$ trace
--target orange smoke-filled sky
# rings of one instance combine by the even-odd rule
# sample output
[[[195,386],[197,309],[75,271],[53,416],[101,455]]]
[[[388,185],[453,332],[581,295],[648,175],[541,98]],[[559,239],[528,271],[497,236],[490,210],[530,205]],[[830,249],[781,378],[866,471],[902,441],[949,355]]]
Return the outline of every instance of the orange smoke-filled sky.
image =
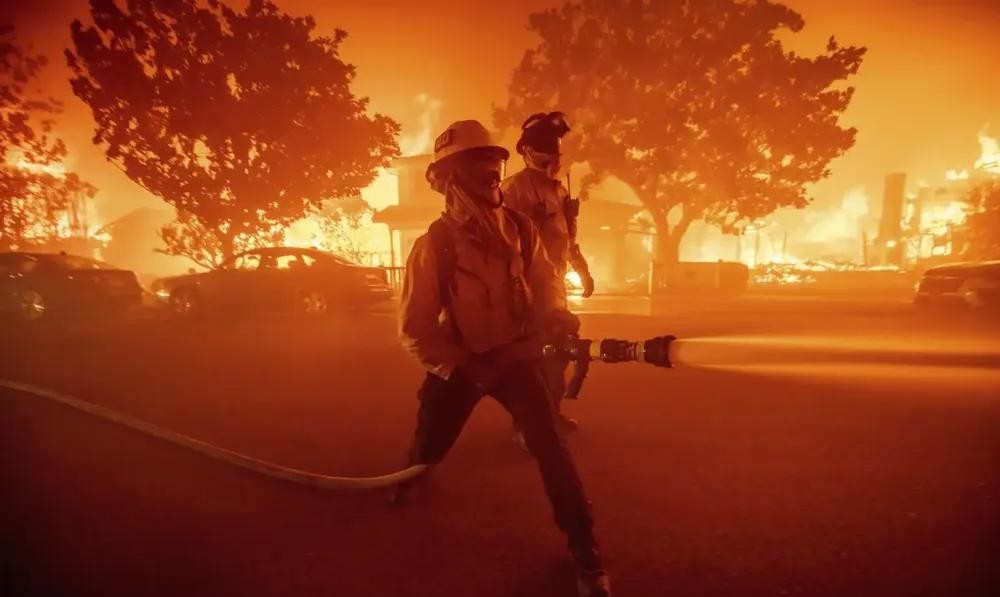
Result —
[[[870,48],[860,74],[851,81],[858,93],[843,122],[859,129],[856,147],[832,164],[833,174],[812,191],[818,206],[836,205],[846,190],[864,185],[870,198],[880,197],[883,174],[893,171],[907,171],[912,182],[940,183],[947,169],[969,169],[979,154],[977,132],[986,128],[994,138],[1000,135],[1000,4],[994,0],[844,0],[835,3],[824,0],[786,0],[806,18],[805,31],[786,37],[789,46],[808,55],[822,49],[828,36],[835,35],[841,42]],[[370,97],[372,108],[396,118],[403,126],[403,146],[412,146],[426,118],[426,104],[417,99],[423,94],[441,103],[432,125],[436,131],[452,120],[471,118],[489,121],[491,104],[504,102],[507,78],[525,50],[537,41],[525,28],[529,12],[562,4],[557,1],[510,0],[495,5],[453,0],[337,0],[275,0],[278,5],[294,15],[314,14],[321,34],[339,27],[350,32],[341,54],[359,69],[355,90]],[[101,189],[97,208],[105,222],[136,207],[162,205],[105,162],[102,152],[89,143],[93,125],[89,111],[70,91],[62,50],[70,44],[69,25],[73,18],[87,18],[87,0],[2,0],[0,22],[14,22],[19,37],[52,59],[41,82],[45,91],[65,101],[59,127],[70,148],[72,166]]]

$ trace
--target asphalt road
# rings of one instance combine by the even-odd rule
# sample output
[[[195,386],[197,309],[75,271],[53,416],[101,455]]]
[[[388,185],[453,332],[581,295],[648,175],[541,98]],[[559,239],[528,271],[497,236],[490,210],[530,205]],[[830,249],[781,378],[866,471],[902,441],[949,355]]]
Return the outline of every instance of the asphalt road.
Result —
[[[1000,594],[1000,329],[994,324],[917,315],[903,302],[772,298],[715,302],[688,300],[652,306],[599,301],[584,319],[584,334],[639,338],[668,332],[694,341],[689,366],[664,371],[638,365],[594,365],[582,400],[567,407],[582,425],[571,443],[598,517],[598,529],[618,596],[760,595],[983,596]],[[533,462],[510,444],[506,414],[486,399],[422,498],[401,511],[385,506],[385,493],[325,493],[255,476],[40,399],[0,389],[0,595],[288,596],[292,595],[493,596],[570,596],[574,590],[562,538],[554,527]],[[327,474],[366,475],[398,469],[411,434],[421,370],[396,344],[391,313],[378,313],[313,323],[279,318],[182,323],[156,318],[71,324],[41,329],[5,329],[0,338],[0,377],[44,385],[254,457]]]

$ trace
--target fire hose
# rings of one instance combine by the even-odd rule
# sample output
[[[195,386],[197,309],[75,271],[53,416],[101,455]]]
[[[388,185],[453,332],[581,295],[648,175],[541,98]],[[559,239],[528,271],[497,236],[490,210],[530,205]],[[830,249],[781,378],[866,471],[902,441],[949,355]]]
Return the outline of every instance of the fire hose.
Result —
[[[6,388],[55,402],[138,431],[145,434],[200,453],[217,460],[271,477],[303,485],[324,489],[337,489],[356,490],[381,488],[415,477],[426,469],[426,465],[417,465],[385,475],[372,477],[346,477],[328,476],[286,467],[260,460],[171,431],[93,403],[30,384],[7,380],[0,380],[0,387]]]
[[[322,489],[345,490],[359,490],[383,488],[417,477],[427,469],[429,465],[419,464],[384,475],[368,477],[329,476],[287,467],[264,461],[169,430],[102,406],[45,388],[23,382],[0,379],[0,387],[48,400],[140,432],[178,446],[192,450],[219,461],[274,478],[298,484]],[[503,365],[527,358],[555,357],[574,360],[577,364],[597,360],[612,363],[632,361],[644,362],[670,368],[670,346],[675,337],[666,336],[641,342],[614,340],[591,341],[571,336],[563,341],[551,344],[531,343],[519,343],[504,361]]]

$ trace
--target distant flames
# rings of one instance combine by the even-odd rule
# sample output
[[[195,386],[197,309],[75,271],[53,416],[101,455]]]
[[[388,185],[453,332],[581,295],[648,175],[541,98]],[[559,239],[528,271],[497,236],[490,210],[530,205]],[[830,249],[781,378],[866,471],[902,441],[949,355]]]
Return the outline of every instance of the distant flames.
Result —
[[[283,240],[283,245],[290,247],[323,249],[327,242],[326,236],[317,218],[307,218],[294,223],[285,230]]]
[[[839,241],[858,238],[863,220],[870,212],[869,199],[863,185],[848,190],[843,197],[838,208],[816,212],[809,220],[811,224],[806,236],[809,241],[818,243]]]
[[[65,165],[60,163],[52,164],[44,164],[29,162],[22,158],[18,158],[13,164],[15,167],[29,172],[41,174],[47,174],[60,179],[65,177],[67,171]]]
[[[992,174],[1000,174],[1000,141],[996,138],[988,136],[984,130],[979,132],[978,137],[981,149],[981,153],[980,158],[975,161],[975,168]]]
[[[582,290],[583,286],[582,278],[578,272],[570,270],[565,275],[565,282],[570,292]]]
[[[85,197],[81,196],[73,199],[67,209],[55,213],[54,232],[55,239],[62,240],[77,238],[92,239],[107,244],[112,238],[108,231],[104,230],[97,210],[94,201],[90,201]],[[68,171],[67,165],[63,162],[53,163],[38,163],[27,160],[19,152],[12,152],[7,161],[13,167],[36,174],[45,174],[61,180],[66,178]],[[27,230],[29,237],[46,237],[48,230]]]
[[[985,128],[978,133],[980,155],[972,167],[945,170],[944,177],[947,184],[921,199],[919,193],[906,196],[911,202],[904,213],[903,236],[900,240],[885,239],[885,248],[893,248],[899,243],[907,243],[906,254],[910,260],[950,254],[951,248],[949,239],[952,230],[964,224],[968,215],[969,205],[963,200],[964,188],[974,180],[986,176],[1000,175],[1000,142],[987,134]],[[869,216],[869,201],[862,187],[847,192],[836,210],[812,210],[806,220],[813,223],[806,234],[807,241],[825,244],[834,252],[839,240],[852,239],[860,245],[862,231]],[[893,265],[862,266],[850,261],[834,262],[819,260],[802,260],[786,255],[782,259],[762,258],[755,277],[758,283],[794,284],[814,281],[813,272],[863,269],[893,269]],[[919,187],[924,188],[932,186],[921,180]]]
[[[979,173],[990,175],[1000,175],[1000,139],[989,136],[985,128],[977,133],[980,149],[980,155],[975,161],[972,170],[966,169],[948,169],[945,174],[945,179],[949,181],[956,181],[967,180]]]
[[[370,216],[362,217],[354,226],[346,225],[346,220],[332,221],[330,214],[318,214],[303,219],[289,227],[284,234],[285,246],[316,248],[341,254],[356,261],[360,260],[373,265],[390,263],[391,246],[388,227],[384,224],[373,222]],[[419,155],[430,151],[435,131],[438,125],[443,102],[427,93],[421,93],[414,98],[414,103],[420,111],[417,130],[400,136],[399,145],[402,156]],[[386,169],[380,169],[371,184],[361,190],[361,197],[366,205],[375,211],[399,203],[398,181],[395,175]]]
[[[431,143],[434,138],[435,130],[438,125],[443,102],[427,93],[421,93],[414,98],[415,104],[420,108],[421,112],[418,120],[419,124],[418,130],[412,135],[402,135],[399,142],[401,155],[406,156],[418,155],[429,152],[431,148]]]

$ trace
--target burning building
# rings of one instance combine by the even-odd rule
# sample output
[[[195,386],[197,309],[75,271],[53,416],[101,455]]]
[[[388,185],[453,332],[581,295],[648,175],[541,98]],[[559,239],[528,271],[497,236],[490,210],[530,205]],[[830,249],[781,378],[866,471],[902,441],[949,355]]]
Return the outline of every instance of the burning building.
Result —
[[[878,234],[867,251],[870,257],[866,262],[923,268],[939,262],[955,261],[968,257],[970,241],[966,226],[972,207],[968,202],[969,191],[977,184],[1000,177],[1000,142],[981,131],[978,136],[981,154],[971,169],[951,169],[946,172],[941,183],[932,185],[921,182],[915,191],[907,193],[905,173],[893,173],[886,175]]]
[[[653,243],[651,227],[638,217],[642,209],[641,204],[595,197],[585,202],[579,220],[578,237],[596,282],[603,291],[624,290],[630,280],[636,281],[648,273]],[[398,203],[374,214],[374,222],[387,225],[391,249],[390,267],[402,268],[416,240],[441,213],[443,206],[443,196],[430,189],[425,178],[425,172],[432,159],[430,154],[401,157],[393,162],[392,170],[398,180]]]
[[[432,156],[427,154],[397,158],[392,165],[392,173],[396,176],[398,188],[398,202],[376,213],[373,221],[387,225],[390,243],[390,267],[396,268],[403,267],[416,239],[425,232],[432,221],[439,216],[443,208],[443,201],[440,195],[432,190],[427,183],[425,177],[426,169],[432,161]]]
[[[103,258],[110,263],[135,271],[143,282],[149,282],[155,277],[180,274],[188,269],[190,265],[185,258],[167,255],[157,250],[162,244],[159,235],[159,230],[174,219],[174,212],[169,209],[157,209],[144,207],[130,211],[102,227],[98,232],[106,240],[102,253]]]
[[[97,189],[83,181],[74,173],[68,172],[64,162],[40,163],[28,161],[20,151],[14,151],[7,158],[5,165],[28,176],[23,196],[5,197],[4,209],[0,211],[0,248],[52,252],[65,252],[99,258],[105,237],[97,232],[100,227],[94,201]]]

